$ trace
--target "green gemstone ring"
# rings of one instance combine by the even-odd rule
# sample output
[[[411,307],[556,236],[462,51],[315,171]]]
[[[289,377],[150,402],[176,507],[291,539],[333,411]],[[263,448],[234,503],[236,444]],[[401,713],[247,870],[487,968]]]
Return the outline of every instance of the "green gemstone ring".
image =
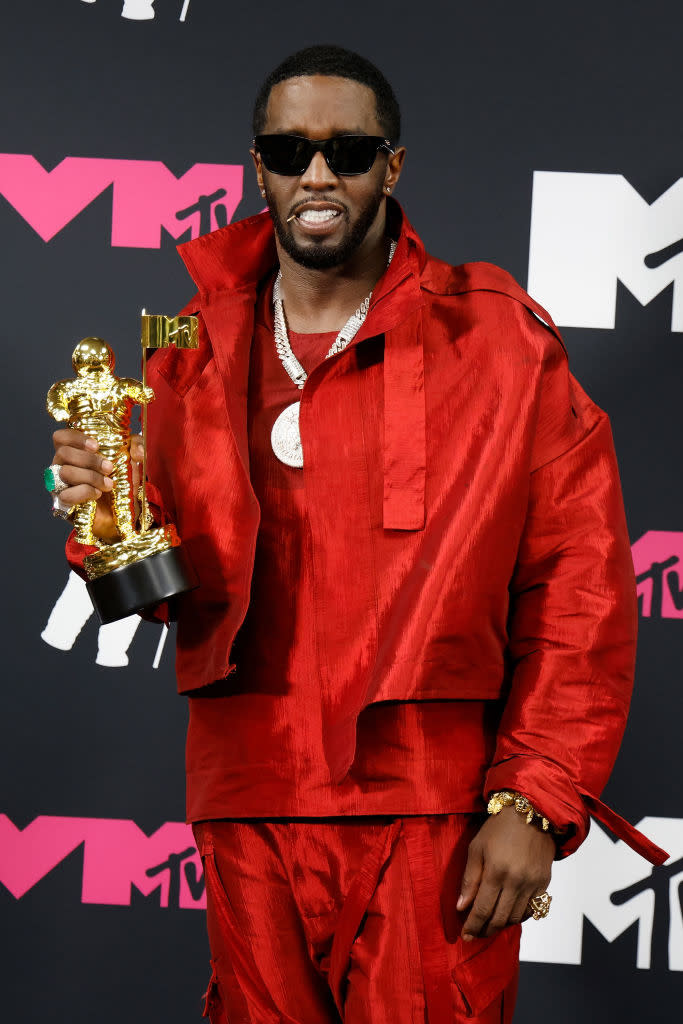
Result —
[[[43,477],[46,490],[51,494],[58,494],[69,486],[62,479],[60,475],[60,466],[55,463],[45,468]]]

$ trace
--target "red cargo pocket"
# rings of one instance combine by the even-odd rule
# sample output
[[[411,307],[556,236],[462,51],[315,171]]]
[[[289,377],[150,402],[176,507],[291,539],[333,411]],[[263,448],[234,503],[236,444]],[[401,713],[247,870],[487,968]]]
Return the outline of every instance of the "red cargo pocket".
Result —
[[[458,940],[458,953],[461,958],[452,971],[456,984],[461,1010],[466,1017],[475,1017],[483,1013],[495,998],[499,996],[512,980],[518,968],[521,926],[510,926],[491,939],[476,939],[469,943]]]
[[[216,978],[217,1006],[215,1020],[208,996],[212,990],[211,983],[207,994],[207,1012],[212,1024],[244,1024],[256,1017],[266,1024],[281,1024],[282,1018],[266,986],[245,935],[237,919],[219,873],[210,832],[204,828],[199,830],[199,847],[203,860],[207,898],[207,920],[210,946]]]
[[[215,961],[211,961],[212,967],[212,973],[208,987],[204,997],[204,1003],[203,1016],[209,1018],[210,1024],[226,1024],[227,1019],[225,1014],[218,984]]]

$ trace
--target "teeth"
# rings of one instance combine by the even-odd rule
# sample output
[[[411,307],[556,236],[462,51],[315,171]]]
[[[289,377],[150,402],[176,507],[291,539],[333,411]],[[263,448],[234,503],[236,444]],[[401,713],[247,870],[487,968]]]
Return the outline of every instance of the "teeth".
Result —
[[[305,223],[321,223],[332,219],[339,216],[339,211],[331,209],[305,209],[298,215],[298,219]]]

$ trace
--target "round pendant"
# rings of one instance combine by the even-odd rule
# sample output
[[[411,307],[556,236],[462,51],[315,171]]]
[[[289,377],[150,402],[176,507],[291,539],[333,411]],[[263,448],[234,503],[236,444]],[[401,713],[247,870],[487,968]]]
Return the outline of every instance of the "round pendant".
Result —
[[[302,468],[304,463],[302,446],[299,428],[299,418],[300,402],[295,402],[285,408],[277,418],[273,426],[271,434],[271,443],[274,453],[281,462],[293,468]]]

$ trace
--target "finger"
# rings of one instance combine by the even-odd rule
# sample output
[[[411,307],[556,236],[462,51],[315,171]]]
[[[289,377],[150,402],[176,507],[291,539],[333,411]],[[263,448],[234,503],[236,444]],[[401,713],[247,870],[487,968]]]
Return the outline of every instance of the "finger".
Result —
[[[100,492],[113,490],[113,481],[110,477],[89,469],[68,465],[62,465],[59,471],[59,475],[63,482],[68,485],[67,489],[80,485],[89,485]],[[62,491],[62,496],[66,491]]]
[[[523,884],[509,879],[504,883],[502,892],[492,916],[487,926],[485,933],[487,937],[493,936],[509,925],[519,924],[525,917],[529,901],[536,889],[527,883]]]
[[[467,942],[482,935],[488,922],[492,915],[501,891],[500,884],[489,882],[484,878],[478,889],[474,903],[462,929],[462,939]]]
[[[131,459],[137,462],[141,462],[144,457],[144,444],[141,435],[132,435],[130,441],[130,449]]]
[[[100,454],[69,446],[61,446],[55,451],[54,464],[62,466],[74,466],[94,470],[106,476],[114,470],[114,464],[108,459],[103,458]]]
[[[469,846],[468,856],[462,881],[460,894],[455,908],[459,911],[463,911],[469,907],[474,899],[481,881],[484,863],[482,853],[478,845],[473,842]]]
[[[76,430],[72,428],[61,428],[53,432],[53,442],[56,449],[62,445],[71,446],[82,449],[85,448],[92,451],[97,451],[99,447],[97,439],[92,437],[81,431]]]
[[[533,890],[526,890],[522,893],[520,893],[515,903],[509,916],[509,924],[514,925],[519,924],[531,917],[531,912],[529,909],[529,900],[533,894]]]
[[[63,503],[70,505],[77,504],[99,499],[103,493],[98,489],[85,484],[80,485],[67,488],[62,491],[59,496]]]
[[[510,916],[519,898],[519,891],[518,887],[506,882],[503,886],[496,904],[486,926],[484,934],[489,937],[497,934],[510,923]]]

